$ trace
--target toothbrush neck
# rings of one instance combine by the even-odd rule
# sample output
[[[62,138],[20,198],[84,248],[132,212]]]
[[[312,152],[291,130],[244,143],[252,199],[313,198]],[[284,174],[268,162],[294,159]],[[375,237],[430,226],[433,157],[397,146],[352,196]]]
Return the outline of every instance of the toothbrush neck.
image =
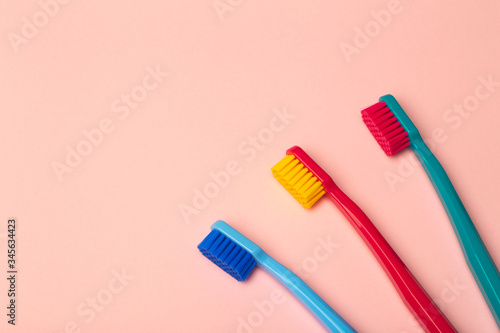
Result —
[[[410,147],[422,164],[429,159],[434,158],[434,156],[432,152],[421,137],[420,137],[416,139],[418,140],[413,140],[413,139],[409,142],[411,142]]]
[[[325,183],[324,182],[323,186],[325,190],[326,194],[331,200],[335,202],[339,200],[340,197],[342,197],[343,193],[337,185],[333,181]]]
[[[405,129],[407,133],[411,144],[417,146],[421,145],[421,144],[425,145],[424,141],[422,137],[416,127],[413,125],[412,127],[406,128]]]
[[[329,188],[326,193],[329,198],[339,209],[343,214],[351,223],[355,228],[362,236],[363,238],[367,239],[369,243],[377,243],[373,239],[372,233],[376,233],[377,232],[375,228],[372,223],[363,211],[350,198],[335,185]]]

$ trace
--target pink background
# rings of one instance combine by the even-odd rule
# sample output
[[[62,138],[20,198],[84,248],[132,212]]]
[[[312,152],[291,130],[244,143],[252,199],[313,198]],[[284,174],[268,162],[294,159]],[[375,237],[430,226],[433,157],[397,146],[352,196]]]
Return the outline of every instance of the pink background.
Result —
[[[378,264],[340,212],[326,199],[306,211],[273,179],[270,170],[293,144],[302,146],[367,214],[460,332],[499,332],[466,265],[447,217],[421,166],[412,167],[410,150],[388,159],[363,125],[359,111],[387,93],[395,95],[427,140],[440,132],[432,148],[446,169],[496,263],[500,264],[499,156],[500,86],[478,88],[482,78],[500,82],[499,1],[401,1],[398,6],[389,1],[218,1],[219,14],[212,1],[74,1],[49,8],[53,17],[38,13],[42,10],[37,0],[0,2],[1,49],[0,54],[1,163],[0,286],[0,332],[237,332],[242,319],[249,326],[239,332],[324,332],[315,319],[288,293],[269,310],[261,311],[255,302],[269,305],[271,293],[283,290],[275,280],[258,268],[245,283],[239,283],[207,260],[195,248],[218,218],[227,221],[300,276],[360,332],[421,332]],[[6,227],[8,217],[18,218],[17,327],[6,324]],[[224,188],[210,188],[212,197],[187,218],[180,213],[183,205],[193,206],[194,193],[213,181],[209,173],[222,171],[231,160],[239,167]],[[67,148],[78,148],[89,154],[59,178],[52,166],[66,164]],[[83,131],[94,131],[102,121],[112,128],[88,148]],[[336,243],[328,257],[317,258],[318,238]],[[132,91],[142,99],[132,109],[119,101]],[[149,79],[148,68],[170,73],[156,81]],[[290,113],[287,122],[273,120],[277,111]],[[452,107],[466,103],[471,112],[454,113]],[[391,187],[386,179],[387,175],[402,177]],[[358,52],[347,56],[342,50],[348,44]],[[141,96],[143,78],[152,90]],[[30,33],[27,27],[35,19],[40,27]],[[364,40],[357,30],[372,29]],[[250,137],[257,137],[257,146],[252,149]],[[125,273],[122,283],[114,276]]]

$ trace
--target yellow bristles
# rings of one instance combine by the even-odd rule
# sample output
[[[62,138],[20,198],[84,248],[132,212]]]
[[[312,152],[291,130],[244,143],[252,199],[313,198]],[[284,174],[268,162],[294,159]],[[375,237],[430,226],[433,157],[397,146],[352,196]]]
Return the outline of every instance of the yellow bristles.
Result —
[[[273,175],[288,192],[305,208],[309,208],[326,193],[322,184],[295,156],[290,154],[285,157],[273,167],[271,168]]]

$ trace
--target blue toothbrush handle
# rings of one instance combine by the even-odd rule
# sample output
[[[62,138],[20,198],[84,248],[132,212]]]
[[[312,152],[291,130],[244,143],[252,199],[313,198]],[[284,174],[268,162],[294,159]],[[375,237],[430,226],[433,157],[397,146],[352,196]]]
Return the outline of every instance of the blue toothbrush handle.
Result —
[[[419,159],[439,196],[442,203],[451,222],[470,270],[474,276],[475,280],[481,291],[498,326],[500,327],[500,277],[499,272],[480,237],[472,221],[445,171],[437,159],[422,140],[411,145],[413,150]]]
[[[331,332],[346,333],[355,333],[356,331],[337,313],[317,294],[304,282],[296,275],[264,252],[262,250],[259,254],[253,253],[259,266],[273,276],[288,290],[321,322],[323,326]]]

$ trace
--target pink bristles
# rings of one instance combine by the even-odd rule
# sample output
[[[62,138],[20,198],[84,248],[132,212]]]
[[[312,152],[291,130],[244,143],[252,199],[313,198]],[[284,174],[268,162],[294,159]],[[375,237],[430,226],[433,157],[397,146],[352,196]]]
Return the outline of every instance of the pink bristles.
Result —
[[[384,102],[379,102],[361,111],[363,120],[369,130],[386,154],[386,155],[391,156],[397,153],[410,145],[409,138],[407,133],[404,128],[393,114],[390,109]]]

